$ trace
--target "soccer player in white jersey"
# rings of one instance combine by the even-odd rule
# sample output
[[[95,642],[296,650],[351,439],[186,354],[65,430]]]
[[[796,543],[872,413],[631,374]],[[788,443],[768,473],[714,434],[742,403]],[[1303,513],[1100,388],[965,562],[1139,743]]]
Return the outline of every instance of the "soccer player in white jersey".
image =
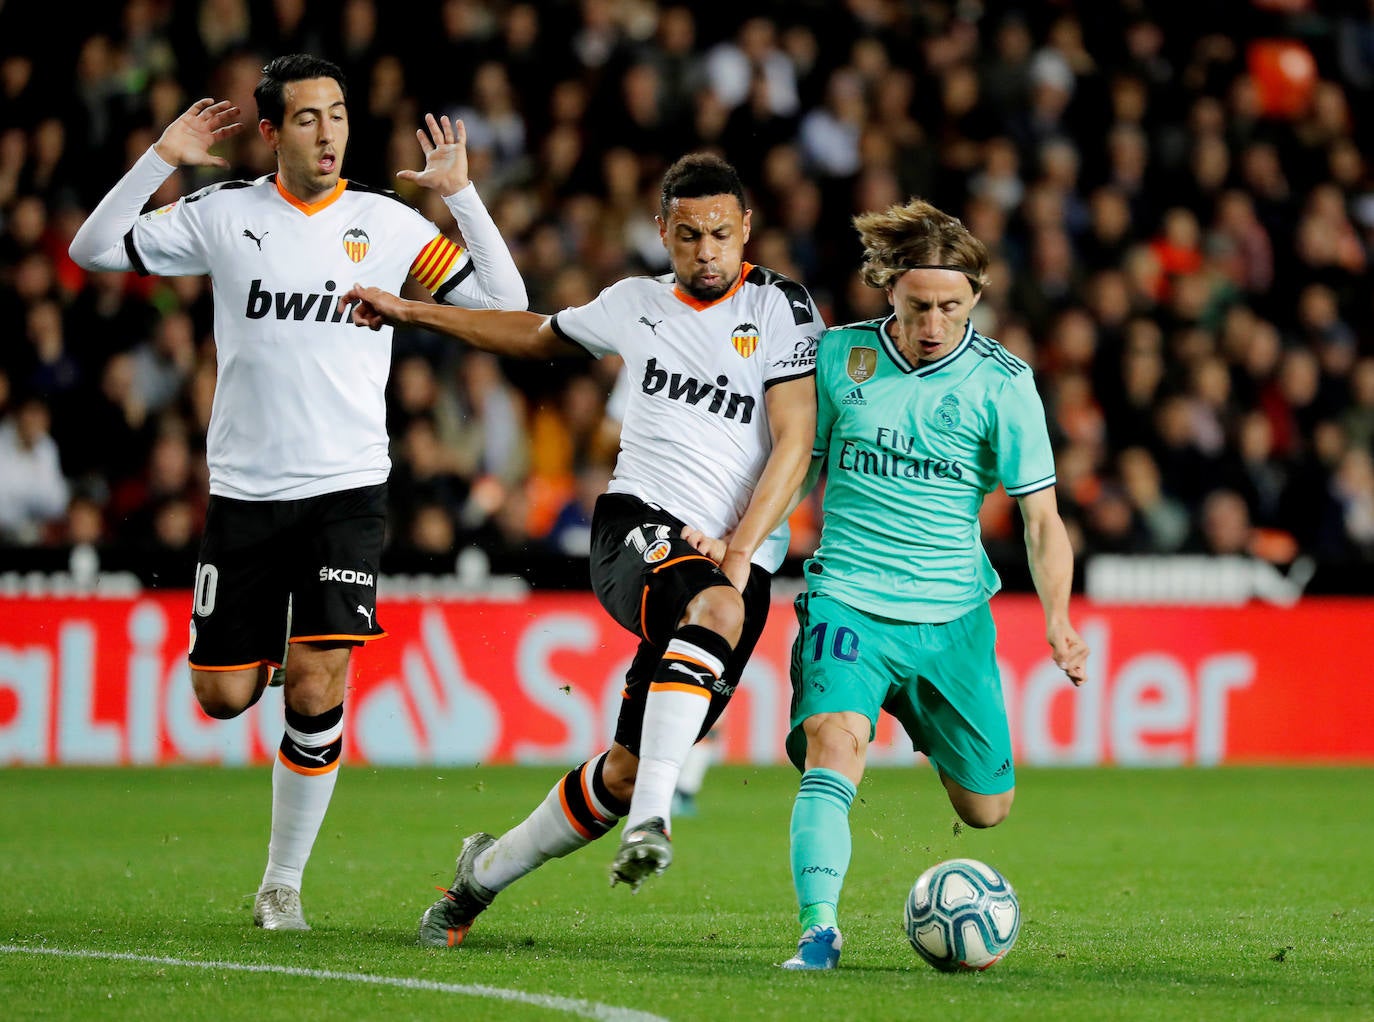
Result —
[[[384,394],[390,364],[390,335],[360,335],[337,302],[346,282],[362,280],[397,289],[409,275],[444,302],[473,307],[524,309],[528,299],[518,269],[469,180],[463,126],[427,117],[428,132],[417,131],[427,166],[399,175],[440,193],[458,223],[465,250],[392,193],[364,187],[340,177],[349,136],[344,77],[336,65],[312,56],[292,54],[268,62],[255,92],[261,137],[277,155],[277,173],[252,181],[231,181],[202,189],[160,209],[139,215],[149,197],[178,166],[228,166],[210,148],[241,129],[232,103],[201,99],[171,124],[91,214],[71,243],[71,255],[84,268],[170,275],[207,274],[212,278],[218,377],[207,441],[211,496],[195,582],[190,661],[193,690],[209,717],[232,719],[257,701],[291,641],[284,686],[286,729],[273,770],[273,806],[268,862],[254,905],[254,922],[268,929],[309,930],[299,902],[302,874],[334,789],[342,744],[344,686],[352,647],[385,634],[375,612],[376,578],[383,541],[388,454]]]
[[[892,714],[934,765],[958,816],[971,827],[993,827],[1007,816],[1015,793],[1012,751],[995,652],[996,636],[988,601],[1001,584],[979,541],[978,512],[986,494],[1001,484],[1017,500],[1025,523],[1025,545],[1053,659],[1075,686],[1084,682],[1088,649],[1069,620],[1073,554],[1055,499],[1055,466],[1045,418],[1029,366],[974,329],[970,317],[986,282],[988,251],[958,220],[920,199],[854,218],[865,249],[864,281],[884,291],[894,311],[884,319],[828,330],[817,355],[818,414],[813,469],[827,468],[821,543],[805,568],[808,591],[796,600],[799,628],[792,656],[793,698],[788,753],[802,774],[791,821],[791,862],[802,933],[796,954],[781,966],[792,971],[836,968],[842,946],[836,911],[851,852],[849,812],[881,710]],[[721,544],[691,533],[697,548],[711,555]]]
[[[666,276],[622,279],[587,304],[546,317],[531,313],[465,312],[406,302],[370,286],[350,290],[359,323],[406,322],[455,335],[484,350],[533,357],[620,354],[635,385],[626,404],[615,476],[594,510],[591,568],[592,587],[608,613],[642,640],[627,677],[626,695],[611,747],[565,775],[526,819],[498,839],[479,832],[463,841],[453,887],[421,919],[420,943],[454,947],[497,892],[543,863],[587,845],[626,819],[610,879],[637,889],[647,876],[662,872],[671,861],[671,799],[686,753],[711,727],[729,700],[766,619],[771,574],[785,555],[786,537],[769,538],[790,511],[790,500],[806,472],[815,417],[813,351],[823,325],[806,289],[778,274],[742,261],[751,221],[738,175],[728,163],[710,154],[691,154],[674,163],[662,181],[659,230],[674,269]],[[729,539],[717,562],[699,554],[680,537],[688,525]]]

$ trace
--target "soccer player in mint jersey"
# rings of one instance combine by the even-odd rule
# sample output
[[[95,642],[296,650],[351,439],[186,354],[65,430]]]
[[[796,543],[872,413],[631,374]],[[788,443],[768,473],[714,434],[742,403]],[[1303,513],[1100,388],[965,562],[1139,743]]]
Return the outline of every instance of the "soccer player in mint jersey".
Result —
[[[818,414],[813,470],[827,469],[821,543],[804,568],[808,591],[797,600],[799,628],[792,659],[793,704],[787,752],[803,774],[791,822],[791,861],[802,932],[797,954],[782,967],[799,970],[835,968],[842,944],[836,912],[851,850],[848,816],[880,709],[894,715],[937,770],[956,813],[970,827],[993,827],[1008,815],[1015,791],[1012,752],[995,655],[995,630],[988,601],[1001,585],[981,545],[978,514],[985,495],[1000,485],[1018,501],[1025,525],[1025,545],[1053,659],[1075,685],[1082,684],[1088,650],[1069,620],[1072,550],[1055,500],[1055,468],[1045,418],[1029,366],[974,329],[969,317],[984,288],[988,254],[961,222],[922,200],[854,218],[865,252],[864,281],[885,293],[894,311],[884,319],[831,329],[822,337],[817,358]],[[699,549],[713,550],[710,540],[695,536]]]
[[[376,575],[383,542],[388,456],[384,392],[390,365],[390,333],[366,337],[352,326],[337,297],[356,279],[398,288],[411,276],[441,301],[465,306],[524,309],[528,298],[517,268],[469,179],[463,125],[427,118],[427,131],[418,131],[426,169],[399,175],[442,195],[467,244],[462,249],[397,196],[341,178],[349,134],[344,78],[335,64],[296,54],[268,62],[255,92],[261,138],[277,155],[277,172],[259,179],[210,185],[151,213],[139,214],[149,197],[178,166],[227,166],[211,148],[242,129],[232,103],[201,99],[171,124],[99,204],[70,244],[72,257],[87,269],[174,275],[208,274],[212,280],[218,376],[207,440],[210,500],[194,591],[190,661],[192,685],[202,708],[211,718],[233,718],[256,702],[292,643],[284,684],[286,729],[273,770],[273,809],[267,866],[254,904],[254,922],[267,929],[308,930],[300,902],[301,877],[334,790],[342,745],[345,682],[352,647],[386,634],[376,614]]]
[[[468,312],[403,301],[375,288],[354,288],[354,319],[364,325],[403,321],[452,334],[484,350],[531,357],[622,355],[633,386],[626,402],[614,478],[594,508],[590,579],[597,596],[614,619],[640,639],[611,747],[565,775],[526,819],[497,839],[479,832],[463,841],[453,887],[423,915],[418,939],[426,946],[455,946],[497,893],[548,860],[582,848],[626,819],[610,877],[634,888],[671,863],[670,804],[685,757],[724,710],[766,620],[771,575],[786,553],[786,532],[776,533],[806,472],[815,423],[814,348],[823,326],[806,289],[774,272],[743,261],[750,217],[735,168],[716,156],[692,153],[668,168],[662,185],[659,230],[673,267],[670,275],[621,279],[589,303],[548,317],[516,312]],[[717,561],[701,555],[681,537],[686,526],[728,538]]]

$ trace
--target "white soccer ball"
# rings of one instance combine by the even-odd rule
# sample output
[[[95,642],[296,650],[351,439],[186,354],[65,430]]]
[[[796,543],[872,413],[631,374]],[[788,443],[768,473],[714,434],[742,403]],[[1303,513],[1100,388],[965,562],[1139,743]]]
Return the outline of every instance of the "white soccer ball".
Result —
[[[1019,900],[1009,882],[993,867],[973,859],[951,859],[934,865],[921,874],[910,891],[904,906],[904,929],[914,950],[928,963],[940,971],[985,970],[1001,959],[1014,945],[1020,926]]]

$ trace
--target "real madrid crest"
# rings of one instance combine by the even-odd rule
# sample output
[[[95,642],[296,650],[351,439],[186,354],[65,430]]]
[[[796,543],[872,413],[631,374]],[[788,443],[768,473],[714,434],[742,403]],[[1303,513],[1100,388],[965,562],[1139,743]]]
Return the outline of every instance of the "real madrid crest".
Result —
[[[852,381],[861,384],[871,378],[876,370],[878,353],[876,348],[860,346],[850,347],[847,362],[847,374]]]
[[[732,332],[731,341],[733,348],[744,358],[749,358],[757,348],[759,343],[759,331],[757,326],[749,322],[745,322],[735,327]]]
[[[356,263],[361,262],[366,255],[370,244],[370,240],[366,232],[360,228],[355,227],[348,230],[343,237],[343,247],[350,260]]]
[[[935,410],[933,418],[935,427],[941,431],[948,432],[955,430],[958,426],[960,421],[960,404],[957,397],[952,394],[947,394],[941,400]]]

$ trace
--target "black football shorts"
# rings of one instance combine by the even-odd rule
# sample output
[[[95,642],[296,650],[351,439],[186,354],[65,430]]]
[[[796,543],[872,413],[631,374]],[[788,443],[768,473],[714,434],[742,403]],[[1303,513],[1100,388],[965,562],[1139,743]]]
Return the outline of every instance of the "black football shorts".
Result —
[[[719,567],[680,538],[684,523],[658,506],[625,494],[607,493],[598,498],[592,523],[591,582],[598,599],[617,622],[642,640],[626,677],[624,697],[614,739],[637,756],[649,683],[689,602],[705,588],[731,584]],[[708,733],[727,705],[765,625],[770,604],[771,575],[755,564],[744,593],[745,617],[742,635],[725,668],[723,691],[715,690],[699,738]]]
[[[294,500],[248,501],[211,495],[195,582],[189,661],[194,669],[231,670],[266,664],[279,666],[288,636],[287,607],[291,607],[290,639],[294,642],[363,642],[386,634],[376,619],[377,573],[385,535],[386,484],[376,485]]]

